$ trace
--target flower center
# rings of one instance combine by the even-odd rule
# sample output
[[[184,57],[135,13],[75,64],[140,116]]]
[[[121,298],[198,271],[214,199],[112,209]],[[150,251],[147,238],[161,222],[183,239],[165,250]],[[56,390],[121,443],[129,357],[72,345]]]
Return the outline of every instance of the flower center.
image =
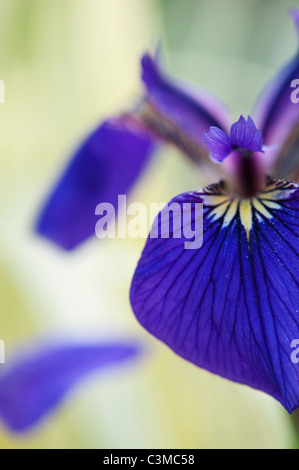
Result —
[[[205,142],[211,152],[211,158],[219,163],[223,163],[227,168],[232,179],[231,185],[232,191],[237,192],[243,198],[252,197],[264,188],[265,184],[265,178],[260,153],[264,153],[263,148],[263,140],[261,132],[255,125],[250,115],[246,121],[244,117],[240,116],[239,120],[232,124],[229,137],[222,129],[215,127],[211,127],[208,133],[205,134]],[[230,157],[227,161],[223,162],[229,155]]]

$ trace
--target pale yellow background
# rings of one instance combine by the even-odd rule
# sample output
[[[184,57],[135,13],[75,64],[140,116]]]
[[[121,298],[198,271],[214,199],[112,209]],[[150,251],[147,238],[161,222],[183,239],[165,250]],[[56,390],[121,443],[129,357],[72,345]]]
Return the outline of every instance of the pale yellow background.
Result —
[[[66,254],[33,234],[32,225],[41,202],[78,142],[102,119],[129,107],[142,92],[139,76],[139,57],[147,49],[151,49],[161,40],[167,68],[173,73],[210,89],[229,104],[236,119],[240,113],[247,115],[266,80],[295,52],[297,39],[287,9],[299,3],[281,0],[241,2],[234,0],[0,0],[0,77],[6,84],[6,103],[0,105],[0,337],[6,342],[7,368],[12,357],[26,345],[64,338],[93,340],[125,338],[139,338],[146,350],[143,358],[133,364],[94,375],[80,384],[51,416],[26,435],[14,436],[0,426],[0,448],[121,447],[191,448],[238,447],[287,448],[296,446],[296,438],[290,416],[278,403],[264,394],[211,375],[182,360],[148,334],[136,323],[127,298],[131,277],[143,246],[143,240],[101,241],[94,239],[72,254]],[[159,152],[144,178],[136,187],[130,199],[146,203],[164,201],[186,190],[198,189],[202,183],[200,175],[173,149]]]

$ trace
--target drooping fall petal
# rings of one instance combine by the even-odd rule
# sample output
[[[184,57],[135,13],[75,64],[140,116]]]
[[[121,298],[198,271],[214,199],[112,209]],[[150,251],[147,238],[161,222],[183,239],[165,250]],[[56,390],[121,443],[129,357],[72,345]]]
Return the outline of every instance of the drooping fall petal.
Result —
[[[203,245],[197,249],[186,249],[184,232],[177,238],[172,230],[169,238],[148,238],[131,285],[131,303],[137,319],[147,330],[170,347],[174,352],[198,366],[237,382],[251,386],[272,395],[290,412],[299,406],[299,366],[291,361],[291,342],[298,337],[299,327],[299,186],[283,180],[269,180],[263,192],[251,199],[242,199],[228,193],[221,184],[208,187],[204,190],[179,196],[170,202],[179,204],[183,208],[188,203],[203,203]],[[195,226],[194,216],[188,224]]]

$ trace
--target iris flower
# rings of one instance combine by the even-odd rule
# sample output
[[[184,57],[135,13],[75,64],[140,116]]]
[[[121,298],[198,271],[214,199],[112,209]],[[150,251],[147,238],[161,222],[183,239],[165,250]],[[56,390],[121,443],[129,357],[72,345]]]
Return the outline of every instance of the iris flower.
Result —
[[[229,379],[261,390],[273,396],[290,412],[299,406],[299,366],[291,361],[291,343],[299,334],[299,186],[296,182],[299,175],[299,106],[291,101],[291,84],[299,75],[299,52],[265,88],[247,120],[242,116],[234,124],[223,104],[203,90],[192,88],[167,77],[156,59],[149,54],[144,55],[141,62],[145,94],[135,109],[104,122],[88,137],[75,154],[50,196],[40,215],[37,226],[39,233],[67,250],[73,249],[94,233],[96,205],[103,201],[117,204],[117,195],[128,193],[156,148],[164,144],[173,144],[198,166],[211,184],[200,190],[179,195],[172,200],[182,207],[186,203],[203,203],[203,246],[195,250],[186,250],[184,237],[148,238],[133,278],[130,295],[133,310],[140,323],[154,336],[168,345],[174,352],[195,365]],[[299,31],[299,10],[291,10],[295,25]]]

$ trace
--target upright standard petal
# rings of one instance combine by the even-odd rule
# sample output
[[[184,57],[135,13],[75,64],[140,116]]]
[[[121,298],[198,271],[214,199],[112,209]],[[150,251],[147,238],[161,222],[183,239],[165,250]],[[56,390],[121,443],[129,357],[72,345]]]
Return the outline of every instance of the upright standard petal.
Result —
[[[168,79],[160,69],[155,61],[149,54],[145,54],[142,59],[141,63],[142,67],[142,78],[146,88],[146,102],[151,106],[145,109],[144,118],[147,123],[155,127],[155,130],[168,140],[179,146],[182,151],[200,164],[208,154],[208,149],[204,140],[204,133],[209,131],[210,126],[215,126],[227,131],[229,130],[230,117],[225,106],[213,96],[204,91],[199,89],[191,91],[191,87],[187,88],[186,84],[183,84],[173,80]],[[195,147],[191,147],[193,142]]]
[[[247,120],[241,115],[238,121],[232,124],[230,134],[231,145],[235,148],[238,148],[253,151],[262,152],[263,139],[262,134],[260,129],[257,129],[251,117],[249,115]]]
[[[237,382],[251,386],[272,395],[290,412],[299,406],[299,365],[291,361],[292,342],[299,335],[299,256],[298,247],[299,225],[299,186],[286,181],[269,179],[265,190],[252,199],[240,199],[226,192],[223,185],[213,185],[200,192],[182,194],[173,200],[183,208],[186,203],[203,203],[203,245],[195,250],[185,248],[186,238],[175,237],[172,231],[169,238],[149,238],[135,273],[131,288],[131,303],[137,319],[151,333],[164,342],[178,354],[198,366]],[[189,224],[194,225],[194,217]]]
[[[216,127],[212,126],[209,131],[209,132],[204,134],[206,144],[211,151],[211,155],[216,161],[221,162],[233,151],[231,144],[230,138],[225,132],[220,129]]]
[[[149,132],[137,121],[133,117],[123,116],[103,122],[85,141],[73,157],[42,210],[37,223],[37,231],[42,235],[66,250],[71,250],[95,233],[95,226],[96,222],[95,209],[98,204],[102,202],[112,203],[117,208],[118,195],[128,193],[146,165],[154,147],[153,140]]]
[[[139,349],[136,345],[123,343],[115,344],[89,345],[61,345],[42,350],[21,359],[7,371],[3,370],[0,375],[0,416],[11,430],[17,432],[22,432],[34,425],[57,405],[71,388],[89,373],[98,369],[104,369],[131,359],[138,353]],[[6,365],[1,367],[6,368]]]
[[[294,180],[299,177],[299,162],[298,158],[299,138],[299,94],[298,90],[299,82],[299,50],[294,58],[282,68],[276,76],[267,84],[260,97],[252,114],[255,122],[262,132],[266,146],[273,146],[277,151],[271,153],[271,158],[269,162],[269,168],[274,175]],[[292,14],[297,31],[299,32],[299,9],[293,9]]]

